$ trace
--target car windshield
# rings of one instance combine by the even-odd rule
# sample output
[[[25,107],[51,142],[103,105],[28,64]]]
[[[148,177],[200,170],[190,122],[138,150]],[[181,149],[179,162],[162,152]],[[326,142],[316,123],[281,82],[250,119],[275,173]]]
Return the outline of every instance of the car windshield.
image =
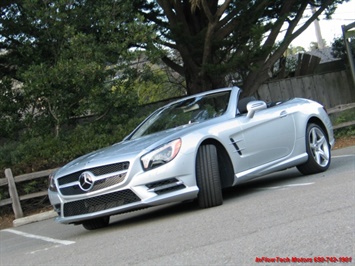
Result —
[[[225,113],[228,105],[230,95],[230,91],[224,91],[222,92],[198,96],[184,100],[178,102],[159,109],[154,113],[134,132],[130,139],[134,139],[139,137],[174,128],[189,124],[205,121],[220,116]]]

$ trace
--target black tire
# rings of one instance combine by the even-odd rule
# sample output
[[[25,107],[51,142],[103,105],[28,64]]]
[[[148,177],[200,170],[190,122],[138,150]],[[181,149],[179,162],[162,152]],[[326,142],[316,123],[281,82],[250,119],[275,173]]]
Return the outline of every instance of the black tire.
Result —
[[[316,124],[312,123],[307,126],[306,135],[306,151],[308,155],[308,159],[306,163],[298,166],[297,167],[300,172],[305,175],[313,174],[325,171],[328,169],[331,161],[331,150],[327,136],[327,135],[321,127]]]
[[[90,230],[94,230],[99,229],[105,227],[109,224],[109,216],[105,216],[107,217],[101,217],[85,221],[82,224],[85,229]]]
[[[213,145],[204,145],[199,148],[197,156],[196,165],[196,178],[197,184],[199,188],[198,198],[197,198],[199,206],[202,208],[207,208],[222,205],[223,201],[219,168],[218,162],[217,151],[216,147]]]

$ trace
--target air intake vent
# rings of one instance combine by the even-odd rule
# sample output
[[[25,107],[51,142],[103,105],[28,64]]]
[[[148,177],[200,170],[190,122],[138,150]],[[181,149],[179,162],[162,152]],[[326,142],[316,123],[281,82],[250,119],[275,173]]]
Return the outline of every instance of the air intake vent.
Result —
[[[159,195],[175,191],[186,188],[186,187],[183,183],[183,182],[175,178],[170,178],[172,179],[169,179],[161,181],[151,183],[146,185],[147,186],[149,190],[147,191],[153,192]]]

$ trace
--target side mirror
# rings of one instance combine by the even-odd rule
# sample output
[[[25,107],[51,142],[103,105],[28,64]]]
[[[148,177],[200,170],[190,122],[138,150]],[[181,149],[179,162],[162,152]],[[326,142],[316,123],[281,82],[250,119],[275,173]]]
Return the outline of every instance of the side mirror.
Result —
[[[256,111],[265,109],[267,108],[267,104],[263,101],[252,101],[247,104],[247,112],[248,110],[247,117],[252,119]]]

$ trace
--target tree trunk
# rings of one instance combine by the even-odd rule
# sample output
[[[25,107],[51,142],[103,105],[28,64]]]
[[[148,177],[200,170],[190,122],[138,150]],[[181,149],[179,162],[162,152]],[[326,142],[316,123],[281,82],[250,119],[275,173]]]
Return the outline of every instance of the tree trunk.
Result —
[[[254,95],[261,84],[270,78],[269,72],[274,63],[280,58],[291,42],[298,36],[329,6],[338,1],[330,0],[319,1],[316,12],[299,27],[297,27],[309,2],[304,0],[274,1],[241,1],[195,0],[175,1],[157,0],[165,15],[168,22],[149,16],[151,14],[144,14],[148,18],[162,26],[168,25],[169,33],[163,37],[171,37],[171,41],[162,40],[168,47],[179,51],[182,62],[170,62],[170,65],[177,65],[173,68],[181,75],[185,77],[187,93],[192,94],[226,86],[225,77],[229,74],[234,74],[242,76],[244,95]],[[289,24],[280,45],[275,45],[282,28],[285,23]]]
[[[189,70],[188,66],[185,65],[185,75],[187,94],[190,95],[210,90],[218,88],[222,88],[226,86],[224,76],[226,75],[213,75],[207,73],[203,73],[202,68],[199,68],[197,72],[196,72]]]

